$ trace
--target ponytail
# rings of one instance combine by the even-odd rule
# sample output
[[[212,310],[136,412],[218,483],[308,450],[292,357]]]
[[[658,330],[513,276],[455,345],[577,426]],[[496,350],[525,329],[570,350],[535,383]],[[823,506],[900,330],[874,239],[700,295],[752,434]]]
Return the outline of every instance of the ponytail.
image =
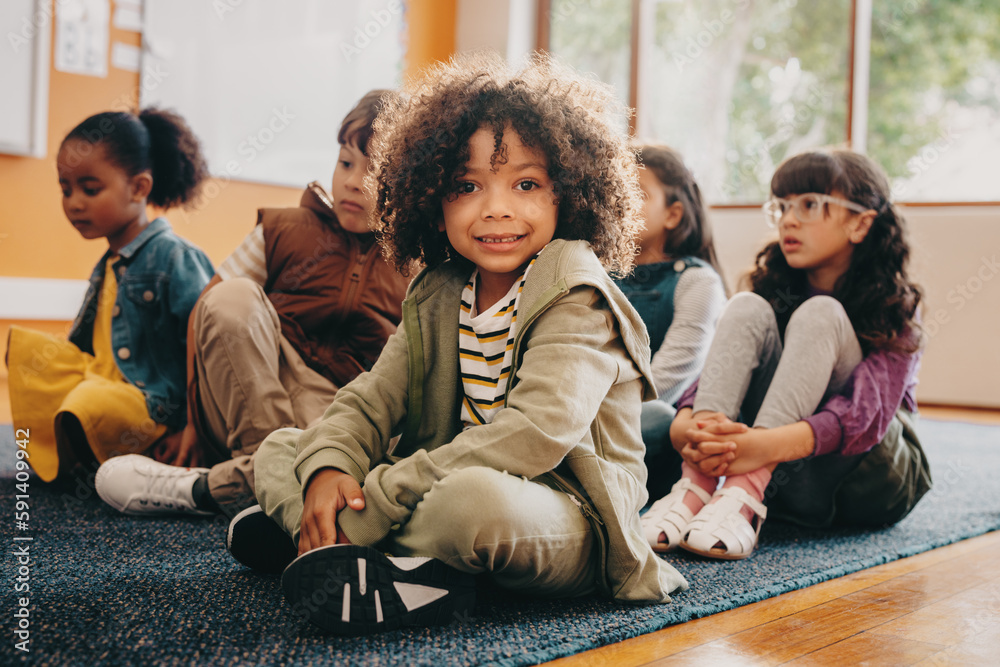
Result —
[[[138,116],[125,112],[104,112],[89,117],[72,130],[63,141],[77,140],[104,147],[107,159],[123,170],[130,178],[147,170],[151,173],[153,184],[147,202],[164,209],[192,202],[196,197],[204,180],[208,177],[207,165],[201,151],[199,142],[183,118],[176,113],[151,108],[141,111]]]

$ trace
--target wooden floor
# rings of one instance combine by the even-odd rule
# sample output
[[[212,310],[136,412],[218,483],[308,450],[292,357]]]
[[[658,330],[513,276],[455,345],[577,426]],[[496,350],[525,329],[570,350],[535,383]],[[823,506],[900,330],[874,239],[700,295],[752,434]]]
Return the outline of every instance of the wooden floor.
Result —
[[[773,598],[546,664],[552,667],[668,665],[726,666],[749,665],[1000,665],[1000,532],[995,532]],[[1000,424],[1000,411],[960,410],[920,406],[922,417]]]

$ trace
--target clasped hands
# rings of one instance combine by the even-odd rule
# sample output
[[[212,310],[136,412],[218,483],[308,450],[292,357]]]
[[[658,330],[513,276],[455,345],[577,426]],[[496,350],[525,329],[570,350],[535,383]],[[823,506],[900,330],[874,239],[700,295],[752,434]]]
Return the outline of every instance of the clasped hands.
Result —
[[[762,429],[752,429],[748,425],[733,421],[722,413],[702,411],[694,414],[690,408],[683,408],[677,414],[670,428],[671,440],[675,448],[687,463],[709,476],[718,476],[748,473],[775,462],[762,441],[766,431]]]

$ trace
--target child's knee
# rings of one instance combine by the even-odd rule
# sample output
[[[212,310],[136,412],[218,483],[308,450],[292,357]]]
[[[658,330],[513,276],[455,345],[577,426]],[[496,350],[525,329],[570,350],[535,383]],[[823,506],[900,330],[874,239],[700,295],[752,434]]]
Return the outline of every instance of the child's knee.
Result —
[[[808,299],[800,305],[790,317],[786,330],[786,337],[799,333],[810,337],[823,336],[833,333],[840,335],[850,332],[853,334],[853,328],[849,318],[842,304],[836,299],[830,296],[820,295]]]
[[[247,335],[253,326],[277,326],[277,316],[269,305],[260,286],[246,278],[232,278],[216,285],[201,297],[195,310],[194,330],[199,343],[222,336]]]
[[[414,511],[421,513],[431,524],[448,528],[440,532],[440,546],[451,545],[456,553],[468,553],[481,541],[494,541],[509,530],[512,522],[516,523],[518,518],[524,511],[524,496],[532,483],[526,479],[485,467],[473,467],[457,470],[435,483]]]
[[[740,292],[733,296],[726,305],[722,315],[722,319],[734,320],[742,324],[759,322],[762,326],[766,326],[775,321],[774,312],[770,304],[761,296],[752,292]]]
[[[266,437],[253,455],[252,461],[255,490],[258,500],[265,510],[282,502],[288,497],[293,495],[301,498],[302,490],[297,478],[294,463],[296,456],[296,446],[302,430],[290,427],[277,430]]]

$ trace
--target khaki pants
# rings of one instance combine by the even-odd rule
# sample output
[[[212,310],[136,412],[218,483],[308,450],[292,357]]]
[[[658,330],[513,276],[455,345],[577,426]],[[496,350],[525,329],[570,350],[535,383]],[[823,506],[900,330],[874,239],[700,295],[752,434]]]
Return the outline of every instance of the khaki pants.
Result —
[[[536,595],[566,597],[594,592],[598,563],[594,535],[589,522],[568,495],[544,485],[489,468],[476,467],[459,470],[438,481],[415,507],[409,519],[377,546],[395,556],[431,556],[459,570],[475,574],[487,572],[499,586]],[[303,495],[293,466],[300,429],[283,429],[268,437],[257,452],[257,496],[264,511],[297,541],[303,510]]]
[[[194,311],[195,361],[199,381],[200,407],[204,425],[210,430],[212,455],[224,461],[212,467],[208,477],[210,493],[226,514],[232,515],[255,503],[254,455],[263,440],[274,430],[285,427],[307,427],[320,418],[338,390],[332,382],[308,367],[297,352],[282,334],[278,315],[261,287],[249,279],[235,278],[221,282],[205,294]]]

